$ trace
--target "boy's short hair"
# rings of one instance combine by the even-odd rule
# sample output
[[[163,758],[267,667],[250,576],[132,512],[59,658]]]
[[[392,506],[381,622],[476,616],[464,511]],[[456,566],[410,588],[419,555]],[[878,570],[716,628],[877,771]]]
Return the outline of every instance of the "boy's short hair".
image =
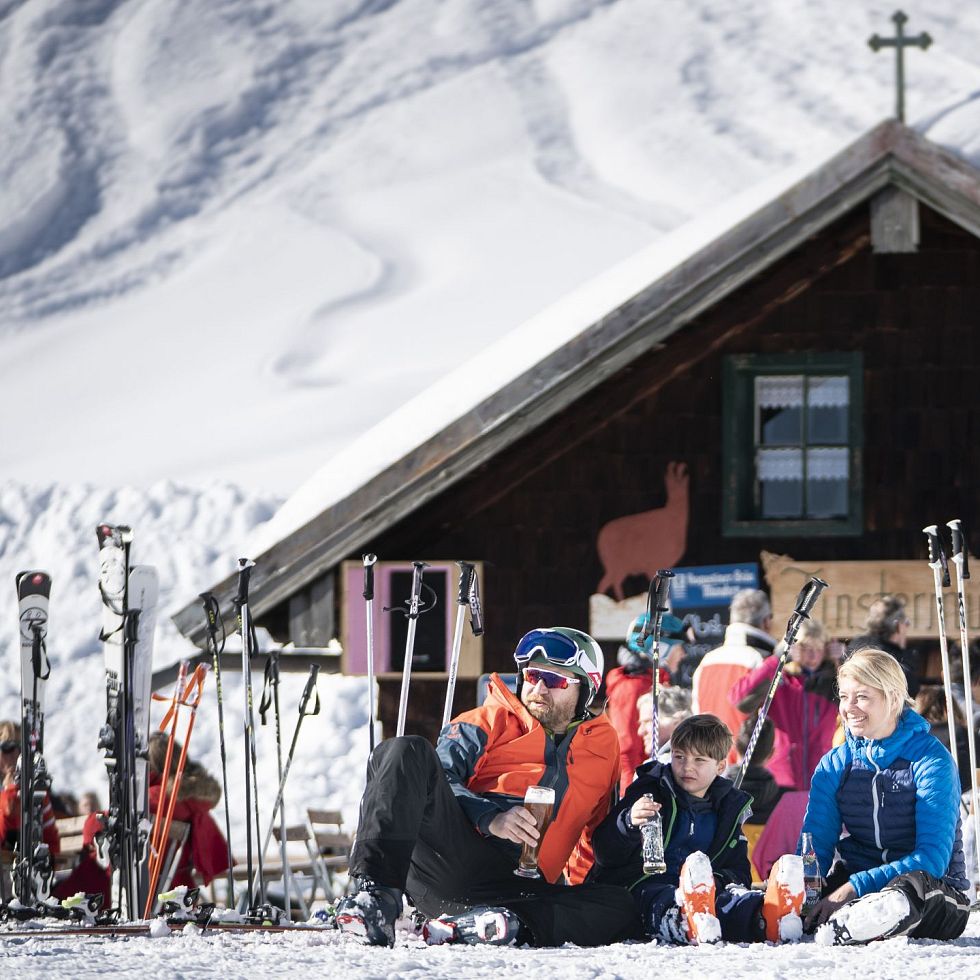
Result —
[[[672,750],[682,750],[709,757],[719,761],[726,759],[732,747],[733,736],[726,724],[713,714],[697,714],[684,719],[674,731],[671,740]]]
[[[762,766],[770,759],[774,751],[775,743],[775,727],[771,719],[767,717],[764,721],[750,761],[750,765]],[[735,739],[735,746],[740,757],[743,759],[747,748],[757,721],[757,715],[750,715],[743,722]]]

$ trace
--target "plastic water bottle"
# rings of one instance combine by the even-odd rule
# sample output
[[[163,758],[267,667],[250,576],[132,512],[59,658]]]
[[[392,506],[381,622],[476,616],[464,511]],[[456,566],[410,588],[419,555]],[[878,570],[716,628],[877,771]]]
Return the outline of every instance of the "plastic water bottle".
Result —
[[[656,812],[640,827],[642,843],[643,873],[648,874],[660,874],[666,872],[666,866],[664,855],[662,824],[660,813]],[[652,794],[646,794],[648,798],[652,798]]]
[[[820,899],[825,884],[814,849],[812,834],[804,831],[801,838],[801,854],[803,863],[804,885],[805,894],[803,909],[804,917],[808,914]]]

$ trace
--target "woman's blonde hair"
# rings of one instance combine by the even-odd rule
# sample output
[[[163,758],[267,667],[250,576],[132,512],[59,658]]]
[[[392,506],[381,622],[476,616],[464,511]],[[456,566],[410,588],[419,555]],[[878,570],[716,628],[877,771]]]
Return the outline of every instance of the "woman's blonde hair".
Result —
[[[840,667],[838,673],[838,682],[849,679],[882,692],[893,714],[898,717],[905,706],[914,707],[914,703],[909,695],[906,677],[899,663],[894,656],[884,651],[872,648],[863,648],[850,656]]]

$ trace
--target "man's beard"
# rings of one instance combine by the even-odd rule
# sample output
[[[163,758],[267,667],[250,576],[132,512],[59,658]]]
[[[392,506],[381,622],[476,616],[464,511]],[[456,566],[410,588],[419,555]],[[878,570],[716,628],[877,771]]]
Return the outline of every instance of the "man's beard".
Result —
[[[565,731],[575,716],[575,704],[556,704],[552,702],[548,704],[538,701],[524,702],[528,710],[545,728],[554,731]]]

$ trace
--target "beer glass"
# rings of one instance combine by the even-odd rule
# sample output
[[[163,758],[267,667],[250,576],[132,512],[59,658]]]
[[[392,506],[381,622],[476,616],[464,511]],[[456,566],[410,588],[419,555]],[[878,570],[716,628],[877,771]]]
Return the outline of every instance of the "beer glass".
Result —
[[[527,789],[524,801],[524,806],[534,818],[539,834],[537,841],[533,845],[524,843],[518,865],[514,872],[515,875],[528,878],[537,878],[542,877],[538,868],[538,852],[546,830],[551,821],[555,799],[555,792],[553,788],[533,786]]]

